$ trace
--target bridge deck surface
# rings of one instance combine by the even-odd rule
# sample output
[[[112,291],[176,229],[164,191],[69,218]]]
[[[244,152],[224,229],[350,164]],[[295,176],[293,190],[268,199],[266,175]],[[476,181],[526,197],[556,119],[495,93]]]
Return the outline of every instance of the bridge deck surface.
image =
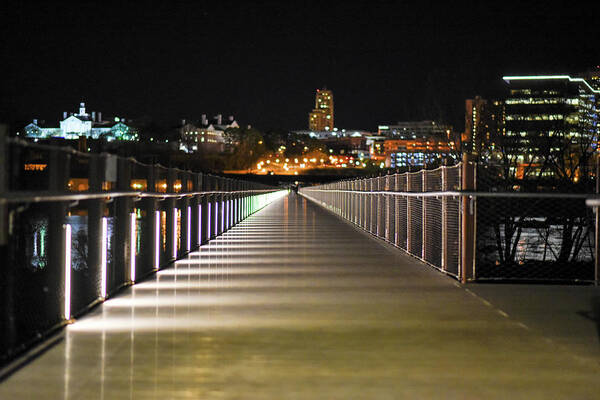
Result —
[[[293,194],[266,207],[196,253],[114,297],[64,330],[64,339],[0,384],[0,399],[261,399],[386,399],[409,398],[479,399],[596,398],[600,395],[600,370],[597,355],[597,337],[572,348],[565,337],[544,334],[540,320],[527,321],[527,311],[517,318],[497,306],[503,301],[515,310],[521,309],[498,292],[515,293],[524,288],[462,286],[401,252],[384,245],[326,211]],[[582,312],[581,321],[590,332],[596,327]],[[583,288],[592,296],[599,293],[596,289]],[[586,352],[586,342],[596,346]]]

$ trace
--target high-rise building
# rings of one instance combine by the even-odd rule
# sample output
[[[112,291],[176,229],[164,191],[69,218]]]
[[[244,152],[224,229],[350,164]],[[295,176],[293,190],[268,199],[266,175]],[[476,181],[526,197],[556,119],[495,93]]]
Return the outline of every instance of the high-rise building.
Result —
[[[577,74],[578,77],[583,78],[595,89],[600,90],[600,65],[599,65],[594,69],[590,70],[583,73]]]
[[[465,102],[465,130],[461,138],[462,146],[462,150],[469,153],[480,155],[493,152],[495,143],[494,142],[501,130],[502,121],[503,103],[500,101],[489,101],[478,96],[473,99],[467,99]]]
[[[550,75],[548,76],[508,76],[503,78],[509,86],[509,94],[505,101],[504,130],[499,150],[503,159],[511,162],[511,169],[514,177],[521,179],[540,177],[557,178],[567,181],[576,181],[586,172],[587,164],[596,150],[600,131],[599,89],[595,89],[586,79],[564,75]]]
[[[428,120],[424,121],[413,121],[397,122],[397,124],[391,125],[378,125],[378,132],[379,136],[384,136],[389,138],[404,139],[411,139],[435,137],[449,139],[451,135],[452,127],[450,126],[438,123],[435,121]]]
[[[323,89],[317,89],[315,99],[315,107],[309,114],[309,129],[313,131],[332,131],[334,127],[334,110],[333,95],[331,90]]]
[[[386,165],[393,168],[410,167],[421,167],[439,162],[441,163],[444,158],[452,157],[456,151],[452,133],[452,127],[429,120],[424,121],[410,121],[398,122],[394,125],[378,125],[378,132],[381,142],[373,141],[371,148],[371,154],[376,156],[381,152],[385,158]],[[378,151],[377,145],[383,142]]]

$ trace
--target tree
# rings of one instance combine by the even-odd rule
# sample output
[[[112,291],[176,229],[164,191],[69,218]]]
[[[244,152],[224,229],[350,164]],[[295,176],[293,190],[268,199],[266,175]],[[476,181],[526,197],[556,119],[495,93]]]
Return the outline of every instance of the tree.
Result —
[[[235,145],[232,155],[231,154],[227,163],[227,168],[236,170],[243,169],[248,169],[254,165],[259,158],[265,154],[266,150],[262,133],[255,129],[251,128],[247,129],[243,128],[232,128],[226,130],[225,134],[226,140]]]
[[[478,171],[478,190],[508,192],[519,190],[527,192],[548,191],[557,191],[565,193],[590,192],[592,180],[591,167],[594,161],[597,136],[592,119],[582,118],[578,108],[568,104],[557,104],[540,111],[539,107],[533,112],[522,108],[510,112],[509,126],[497,130],[493,141],[495,145],[493,152],[479,152],[479,161],[482,165]],[[493,229],[498,258],[501,265],[511,265],[516,263],[517,250],[520,245],[524,230],[537,232],[543,248],[543,262],[550,255],[557,264],[577,262],[586,244],[591,240],[590,213],[581,202],[547,201],[531,199],[511,200],[494,199],[493,201],[479,200],[480,214]],[[561,238],[552,241],[548,238]]]

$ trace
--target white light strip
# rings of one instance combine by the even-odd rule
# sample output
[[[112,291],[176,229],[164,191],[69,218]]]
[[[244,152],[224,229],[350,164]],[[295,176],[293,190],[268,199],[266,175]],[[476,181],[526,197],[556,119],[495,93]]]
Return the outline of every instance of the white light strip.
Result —
[[[207,225],[207,240],[210,240],[211,234],[211,202],[208,202],[208,206]]]
[[[215,237],[219,235],[219,202],[217,201],[215,201]]]
[[[136,254],[137,240],[136,230],[137,232],[136,225],[136,213],[134,212],[130,214],[130,225],[131,223],[130,232],[130,279],[132,283],[136,281]]]
[[[581,78],[573,78],[567,75],[536,75],[532,76],[504,76],[503,79],[508,82],[512,80],[563,80],[567,79],[571,82],[581,82],[585,84],[593,93],[599,94],[600,90],[594,89],[585,79]]]
[[[154,268],[157,269],[159,268],[160,260],[160,211],[155,211],[155,261]]]
[[[191,249],[191,208],[189,205],[187,208],[187,246],[186,250],[189,252]]]
[[[200,246],[202,242],[202,234],[201,236],[202,230],[201,232],[202,226],[202,206],[200,203],[198,206],[198,246]]]
[[[173,233],[172,231],[173,237],[173,258],[177,258],[177,221],[178,217],[177,212],[177,208],[174,208],[173,211]]]
[[[65,226],[65,261],[64,269],[65,273],[65,283],[64,306],[64,317],[67,321],[71,319],[71,225],[67,224]]]
[[[107,227],[107,218],[103,217],[102,220],[102,229],[101,252],[101,296],[104,300],[107,296],[107,242],[108,238]]]
[[[219,218],[219,202],[217,201],[215,201],[215,221],[214,232],[215,236],[217,236],[219,231],[218,230],[218,226],[219,226],[218,222]]]
[[[223,200],[221,203],[221,234],[224,230],[225,220],[226,211],[225,207],[225,203]]]

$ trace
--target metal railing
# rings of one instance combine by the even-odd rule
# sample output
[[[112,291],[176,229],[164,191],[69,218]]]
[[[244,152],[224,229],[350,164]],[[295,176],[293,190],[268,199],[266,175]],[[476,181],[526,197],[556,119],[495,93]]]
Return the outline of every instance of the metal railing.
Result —
[[[443,272],[463,282],[493,280],[548,281],[598,283],[598,262],[596,240],[596,217],[585,201],[596,198],[597,194],[560,193],[476,192],[476,164],[464,162],[456,166],[364,179],[349,180],[323,185],[299,188],[300,194],[352,222],[373,235],[390,243]]]
[[[0,244],[2,271],[0,278],[0,364],[12,358],[37,340],[62,326],[121,289],[164,267],[221,234],[287,191],[259,184],[217,176],[140,163],[133,159],[104,154],[81,153],[73,150],[10,139],[0,140],[0,159],[4,160],[0,177]]]

